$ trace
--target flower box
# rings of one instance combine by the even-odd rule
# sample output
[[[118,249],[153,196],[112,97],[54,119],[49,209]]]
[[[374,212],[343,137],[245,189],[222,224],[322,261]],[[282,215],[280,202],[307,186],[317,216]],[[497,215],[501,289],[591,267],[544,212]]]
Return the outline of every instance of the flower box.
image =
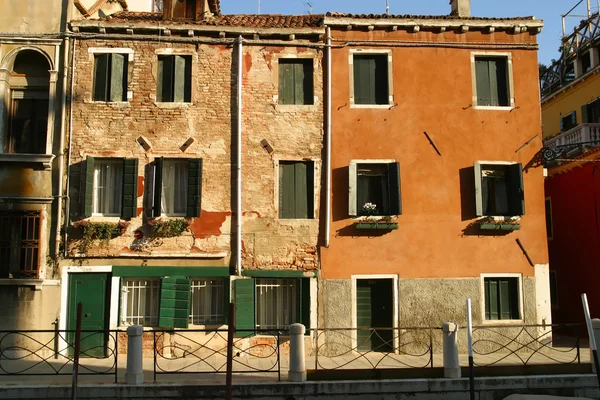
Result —
[[[355,224],[356,229],[363,230],[371,229],[372,230],[394,230],[398,229],[398,224],[396,223],[382,222],[359,222]]]
[[[481,223],[480,225],[480,229],[483,230],[494,230],[509,231],[520,230],[520,224],[497,223],[496,223]]]

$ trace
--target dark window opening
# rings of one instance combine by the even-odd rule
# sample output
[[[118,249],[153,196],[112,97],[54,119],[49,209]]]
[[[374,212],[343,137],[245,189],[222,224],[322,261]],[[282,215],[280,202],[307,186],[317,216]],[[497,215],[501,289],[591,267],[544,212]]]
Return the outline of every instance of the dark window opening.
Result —
[[[510,106],[510,97],[508,67],[508,61],[507,57],[475,57],[475,64],[477,99],[477,106]]]
[[[484,278],[485,300],[485,320],[511,320],[520,319],[519,304],[519,285],[518,278]]]
[[[359,215],[389,215],[389,202],[388,193],[389,189],[388,178],[388,169],[387,164],[359,164],[357,167],[357,191],[358,209]],[[374,205],[374,212],[369,210],[373,208],[369,204]]]
[[[25,92],[19,91],[13,91],[10,112],[8,151],[14,153],[37,154],[44,154],[46,150],[47,123],[48,115],[48,104],[47,93],[29,91]]]
[[[581,69],[582,73],[584,73],[588,72],[591,68],[591,55],[589,51],[588,50],[580,59],[581,65]]]
[[[388,64],[388,55],[384,54],[378,55],[369,54],[365,55],[354,55],[353,60],[354,100],[354,104],[369,104],[373,105],[384,104],[389,104],[389,87]]]
[[[564,132],[572,129],[576,127],[578,124],[577,125],[576,112],[574,111],[561,118],[561,132]]]
[[[476,163],[475,173],[476,185],[476,194],[477,216],[515,216],[524,215],[525,211],[522,171],[522,164],[488,164],[484,165]]]
[[[40,211],[16,211],[14,212],[0,212],[0,278],[38,278],[40,259],[39,249],[40,231]]]
[[[314,103],[313,84],[313,59],[279,59],[279,90],[278,94],[279,98],[278,103],[280,104],[310,105]]]
[[[128,54],[123,54],[110,53],[108,54],[99,54],[95,56],[93,98],[94,101],[118,102],[127,100],[127,64]]]
[[[158,74],[157,97],[157,102],[191,102],[191,56],[175,55],[169,56],[158,56]]]

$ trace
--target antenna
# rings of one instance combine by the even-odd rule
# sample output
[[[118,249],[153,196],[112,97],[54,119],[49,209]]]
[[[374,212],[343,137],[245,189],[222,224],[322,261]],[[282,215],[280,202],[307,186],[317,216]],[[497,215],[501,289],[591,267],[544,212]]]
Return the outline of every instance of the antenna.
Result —
[[[312,14],[312,4],[311,4],[307,1],[305,2],[308,7],[308,13],[311,14]]]
[[[389,0],[386,0],[386,14],[389,15]]]

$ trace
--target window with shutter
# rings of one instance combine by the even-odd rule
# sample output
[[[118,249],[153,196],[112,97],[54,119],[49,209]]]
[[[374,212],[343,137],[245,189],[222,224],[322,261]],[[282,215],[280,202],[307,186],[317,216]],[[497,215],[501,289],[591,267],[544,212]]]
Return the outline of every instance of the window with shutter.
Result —
[[[511,105],[511,97],[509,81],[508,61],[508,57],[502,56],[475,56],[474,60],[475,66],[475,79],[477,99],[477,106],[484,106],[507,107]]]
[[[123,165],[123,176],[122,203],[121,218],[128,220],[135,217],[137,214],[137,193],[138,171],[138,159],[125,158]]]
[[[513,164],[482,164],[476,161],[474,169],[475,178],[476,216],[517,216],[525,214],[524,188],[522,173],[522,165],[517,163]]]
[[[286,219],[310,219],[314,218],[314,163],[301,161],[279,161],[279,218]]]
[[[389,104],[389,93],[388,54],[354,54],[353,59],[353,100],[354,104],[372,105],[382,105]]]
[[[202,169],[202,159],[163,159],[162,157],[155,160],[151,169],[152,173],[152,217],[158,217],[162,215],[169,216],[184,216],[190,218],[199,217],[201,213]]]
[[[94,163],[93,180],[93,194],[92,215],[105,216],[120,216],[122,213],[123,189],[123,170],[124,164],[123,159],[96,159]]]
[[[105,54],[97,54],[93,57],[95,58],[94,66],[93,101],[117,102],[127,101],[127,66],[128,54],[107,53]]]
[[[382,216],[398,215],[402,214],[401,182],[400,177],[400,166],[398,162],[388,163],[363,163],[352,161],[349,168],[349,216],[369,215]]]
[[[159,55],[158,60],[157,95],[156,98],[157,102],[191,102],[191,56],[187,55]]]
[[[561,131],[568,131],[571,129],[575,128],[577,125],[576,111],[573,111],[561,118]]]
[[[485,316],[485,320],[511,320],[520,319],[519,292],[519,278],[515,277],[500,278],[492,277],[486,277],[484,280]]]
[[[278,100],[279,104],[310,105],[314,103],[313,86],[313,59],[279,59],[279,85]]]
[[[241,336],[247,336],[253,334],[256,327],[255,314],[255,279],[238,279],[234,281],[235,293],[235,323],[236,335]]]

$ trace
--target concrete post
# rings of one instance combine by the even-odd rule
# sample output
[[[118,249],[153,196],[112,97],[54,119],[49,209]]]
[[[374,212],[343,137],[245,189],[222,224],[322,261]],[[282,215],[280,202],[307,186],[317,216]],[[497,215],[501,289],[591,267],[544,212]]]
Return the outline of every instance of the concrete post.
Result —
[[[143,327],[138,325],[134,325],[127,328],[128,341],[127,354],[127,366],[125,378],[125,384],[142,384],[144,380],[142,350],[142,341]]]
[[[290,345],[289,380],[293,382],[303,382],[307,380],[307,376],[305,362],[305,344],[304,342],[305,326],[299,323],[291,324],[289,329],[290,335]]]
[[[600,319],[594,318],[596,319],[592,319],[592,326],[597,345],[600,344]],[[594,362],[592,350],[591,345],[591,340],[590,342],[590,358],[592,366],[593,372],[596,373],[595,362]]]
[[[461,369],[459,363],[458,338],[458,324],[445,322],[447,323],[443,323],[443,348],[444,370],[444,378],[461,378]]]

